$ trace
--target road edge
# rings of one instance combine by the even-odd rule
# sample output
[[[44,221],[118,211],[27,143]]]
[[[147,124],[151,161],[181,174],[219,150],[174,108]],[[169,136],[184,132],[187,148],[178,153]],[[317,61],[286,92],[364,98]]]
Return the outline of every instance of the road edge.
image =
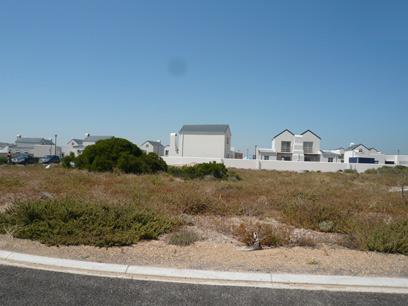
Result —
[[[290,274],[280,273],[238,272],[185,269],[165,268],[148,266],[126,265],[75,260],[50,257],[0,250],[0,264],[19,267],[94,276],[122,278],[141,280],[186,283],[209,285],[238,286],[272,288],[314,290],[346,291],[408,294],[408,278],[374,277],[345,276],[337,275]]]

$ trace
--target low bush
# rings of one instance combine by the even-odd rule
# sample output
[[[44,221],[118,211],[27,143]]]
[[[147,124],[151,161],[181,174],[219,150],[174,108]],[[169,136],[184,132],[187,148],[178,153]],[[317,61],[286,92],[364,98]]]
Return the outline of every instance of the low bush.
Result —
[[[300,227],[327,232],[333,232],[340,231],[346,218],[350,212],[345,209],[340,209],[337,207],[328,203],[323,203],[320,201],[313,195],[301,193],[282,207],[282,213],[286,221],[291,224]]]
[[[402,220],[404,221],[399,221],[388,224],[384,223],[378,226],[368,235],[367,244],[367,249],[371,251],[375,251],[387,253],[398,253],[408,255],[408,220]]]
[[[0,231],[6,232],[8,228],[14,228],[13,235],[18,238],[36,240],[49,245],[91,245],[101,247],[106,247],[130,245],[136,243],[142,239],[156,239],[160,235],[171,230],[175,224],[173,220],[147,210],[143,210],[133,205],[122,205],[112,206],[99,203],[86,203],[67,199],[59,201],[55,200],[20,202],[0,214]]]
[[[64,157],[61,162],[63,167],[66,168],[72,168],[72,167],[75,163],[75,157],[74,153],[71,152],[69,155]]]
[[[278,227],[267,224],[262,224],[258,223],[254,224],[246,224],[242,223],[233,229],[233,233],[236,238],[240,241],[244,243],[249,246],[253,245],[255,242],[253,235],[254,232],[257,233],[260,242],[262,246],[266,246],[273,247],[281,246],[289,244],[290,237],[290,233],[288,229],[282,227]]]
[[[181,177],[185,179],[194,179],[198,178],[202,179],[208,177],[219,179],[227,179],[231,176],[224,164],[213,162],[207,163],[202,163],[191,166],[173,167],[168,167],[168,172],[172,175],[177,177]],[[239,179],[239,176],[235,174],[230,174],[235,177]]]
[[[195,232],[187,229],[183,229],[177,232],[176,232],[171,235],[169,240],[169,244],[173,245],[182,246],[187,246],[192,244],[195,242],[200,240],[200,239],[199,235]]]
[[[6,157],[0,156],[0,166],[2,164],[6,164],[8,161]]]

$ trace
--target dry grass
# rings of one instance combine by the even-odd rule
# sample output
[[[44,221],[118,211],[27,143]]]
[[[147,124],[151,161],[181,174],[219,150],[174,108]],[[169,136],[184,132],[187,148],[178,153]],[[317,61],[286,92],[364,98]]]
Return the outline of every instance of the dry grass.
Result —
[[[365,174],[349,173],[300,173],[269,171],[235,170],[242,180],[238,181],[184,180],[164,174],[154,175],[132,175],[109,173],[92,173],[76,170],[67,170],[60,167],[45,169],[40,166],[17,167],[0,166],[0,206],[9,204],[14,199],[39,199],[42,192],[48,192],[57,199],[66,197],[95,202],[101,201],[113,204],[128,203],[136,204],[141,207],[172,216],[190,215],[242,216],[255,217],[260,220],[271,217],[289,225],[321,231],[329,223],[328,231],[350,234],[350,246],[362,249],[367,248],[367,235],[373,231],[376,224],[400,222],[408,219],[408,207],[407,200],[401,197],[400,193],[389,192],[389,187],[398,185],[399,177],[392,173],[369,173]]]

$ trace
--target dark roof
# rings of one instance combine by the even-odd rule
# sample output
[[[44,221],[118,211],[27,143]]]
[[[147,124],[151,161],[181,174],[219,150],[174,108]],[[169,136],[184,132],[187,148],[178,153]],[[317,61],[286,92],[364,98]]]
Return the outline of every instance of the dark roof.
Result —
[[[100,140],[103,140],[113,138],[113,136],[91,136],[93,135],[85,137],[83,141],[86,142],[96,142]]]
[[[362,146],[366,148],[368,151],[369,149],[369,148],[363,144],[357,144],[350,146],[346,149],[344,150],[349,151],[350,151],[355,149],[360,146]]]
[[[82,145],[83,144],[83,140],[81,139],[74,139],[76,138],[72,139],[68,142],[75,141],[78,145]]]
[[[293,135],[295,134],[288,129],[286,129],[284,130],[278,134],[273,137],[273,139],[279,136],[285,132],[287,131],[288,132]]]
[[[162,146],[164,145],[160,142],[159,141],[147,140],[143,143],[142,144],[142,145],[146,143],[147,142],[148,142],[153,145],[157,145]]]
[[[312,133],[313,135],[320,139],[322,138],[315,133],[309,129],[300,134],[302,135],[306,134],[308,132]]]
[[[215,134],[222,134],[226,132],[229,128],[229,125],[223,124],[204,124],[202,125],[185,125],[180,129],[179,133],[196,133],[200,134],[204,133]]]
[[[19,137],[16,140],[16,144],[20,143],[31,144],[48,145],[52,145],[54,144],[52,140],[51,139],[39,138],[38,138]]]

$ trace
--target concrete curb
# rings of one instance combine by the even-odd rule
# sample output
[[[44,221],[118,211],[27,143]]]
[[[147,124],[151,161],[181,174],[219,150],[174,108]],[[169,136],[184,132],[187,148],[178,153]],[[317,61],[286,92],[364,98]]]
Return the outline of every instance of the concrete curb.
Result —
[[[200,284],[225,285],[232,286],[249,286],[275,288],[283,288],[317,290],[348,291],[400,293],[408,294],[408,278],[370,277],[327,275],[292,274],[266,273],[234,272],[213,271],[207,270],[179,269],[102,263],[56,258],[26,254],[0,250],[0,264],[18,266],[55,271],[99,276],[103,276],[149,280],[181,282]]]

